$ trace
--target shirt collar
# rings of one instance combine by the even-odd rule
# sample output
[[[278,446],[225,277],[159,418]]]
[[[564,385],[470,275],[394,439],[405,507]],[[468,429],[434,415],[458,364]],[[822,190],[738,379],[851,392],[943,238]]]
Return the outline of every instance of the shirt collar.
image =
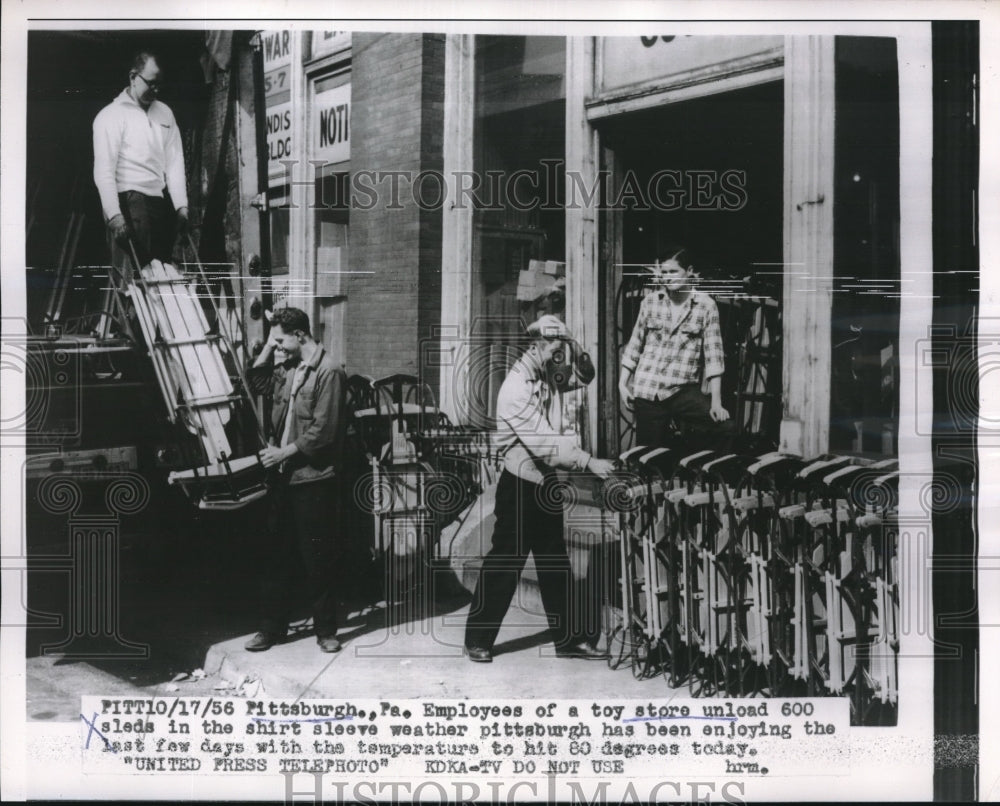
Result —
[[[537,352],[533,347],[530,347],[517,362],[518,370],[527,381],[547,383],[547,379],[544,372],[544,366]]]
[[[319,365],[325,353],[325,348],[321,345],[317,343],[316,349],[311,357],[308,361],[302,362],[311,370],[315,370]]]
[[[687,299],[681,306],[685,308],[694,306],[701,303],[701,294],[698,292],[693,290]],[[654,292],[658,300],[665,302],[670,302],[666,291],[661,289]]]
[[[151,112],[159,102],[157,98],[152,101],[148,110],[144,110],[134,98],[128,93],[128,88],[124,88],[116,98],[114,102],[129,106],[130,106],[145,112]]]

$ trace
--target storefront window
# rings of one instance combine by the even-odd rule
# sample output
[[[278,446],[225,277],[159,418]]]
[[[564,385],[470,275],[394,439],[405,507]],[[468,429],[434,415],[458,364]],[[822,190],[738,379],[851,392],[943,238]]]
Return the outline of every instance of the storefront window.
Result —
[[[834,293],[831,328],[832,360],[830,415],[830,450],[867,454],[895,454],[898,420],[899,286],[899,107],[896,44],[894,39],[871,37],[838,37],[836,47],[835,190],[834,225]]]
[[[314,251],[317,334],[338,363],[344,363],[346,285],[343,280],[349,273],[349,233],[351,72],[341,69],[316,79],[312,85],[312,101],[310,105],[310,158],[315,180]]]
[[[274,275],[287,275],[289,271],[288,243],[290,228],[290,212],[288,206],[272,206],[270,213],[271,259],[272,267],[270,272]],[[280,204],[287,204],[287,195],[283,195]]]
[[[565,150],[565,83],[566,39],[558,37],[482,36],[476,37],[475,172],[481,183],[476,193],[473,260],[473,346],[469,393],[475,418],[491,426],[500,384],[519,352],[516,344],[526,325],[543,310],[562,312],[564,301],[565,217],[562,206]]]

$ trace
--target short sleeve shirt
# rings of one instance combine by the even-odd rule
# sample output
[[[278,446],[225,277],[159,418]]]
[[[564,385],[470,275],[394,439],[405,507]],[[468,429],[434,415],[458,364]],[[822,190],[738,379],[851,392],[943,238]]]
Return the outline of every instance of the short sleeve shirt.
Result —
[[[720,376],[724,373],[724,356],[717,306],[710,296],[696,291],[680,306],[672,305],[665,290],[650,292],[643,300],[634,329],[622,357],[622,367],[633,371],[633,392],[636,397],[651,400],[660,400],[673,396],[681,386],[699,383],[704,379]]]

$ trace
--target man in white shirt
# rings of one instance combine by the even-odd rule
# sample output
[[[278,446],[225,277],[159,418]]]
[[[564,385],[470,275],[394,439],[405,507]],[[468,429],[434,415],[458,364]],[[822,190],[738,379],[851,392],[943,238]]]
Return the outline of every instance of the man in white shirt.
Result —
[[[142,266],[152,259],[170,260],[177,229],[185,232],[188,226],[188,203],[181,135],[172,111],[157,98],[161,82],[161,72],[154,54],[143,51],[135,57],[129,75],[129,84],[113,102],[100,111],[93,123],[94,177],[112,242],[112,259],[117,267],[131,266],[128,256],[128,240],[132,239]],[[171,210],[163,191],[168,191],[175,212]],[[115,245],[126,251],[116,251]]]
[[[584,385],[594,378],[592,364],[571,353],[579,351],[563,322],[552,315],[545,315],[527,329],[535,341],[509,372],[501,388],[497,404],[497,445],[504,454],[504,469],[499,480],[496,495],[496,522],[490,550],[484,558],[466,625],[465,653],[473,662],[491,662],[494,642],[517,587],[518,578],[530,552],[534,557],[541,595],[558,657],[596,659],[607,657],[584,640],[569,602],[571,569],[563,538],[563,518],[558,494],[549,487],[555,480],[555,468],[591,472],[603,478],[611,474],[614,464],[586,453],[580,446],[577,434],[565,434],[557,425],[561,391],[575,383]],[[579,370],[586,363],[590,370]]]

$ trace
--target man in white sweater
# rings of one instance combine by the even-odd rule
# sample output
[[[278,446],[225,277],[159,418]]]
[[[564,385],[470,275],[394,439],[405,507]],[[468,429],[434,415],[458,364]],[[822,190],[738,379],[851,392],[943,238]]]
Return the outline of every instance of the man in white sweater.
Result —
[[[94,180],[98,190],[106,223],[113,240],[112,258],[115,265],[122,267],[130,265],[127,254],[129,238],[134,242],[140,262],[144,265],[151,259],[170,260],[177,229],[186,231],[188,224],[188,205],[181,135],[171,109],[157,99],[161,80],[160,69],[154,54],[144,51],[136,55],[129,73],[129,84],[114,101],[100,111],[93,122]],[[165,189],[169,194],[175,213],[164,195]],[[114,244],[126,250],[124,255],[116,250]]]

